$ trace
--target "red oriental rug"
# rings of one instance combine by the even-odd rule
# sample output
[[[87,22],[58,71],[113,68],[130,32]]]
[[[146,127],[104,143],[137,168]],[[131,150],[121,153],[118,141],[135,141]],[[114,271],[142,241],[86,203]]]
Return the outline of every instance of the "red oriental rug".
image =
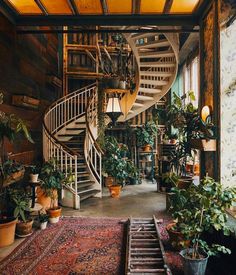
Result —
[[[38,230],[34,233],[14,250],[11,254],[0,263],[0,275],[23,275],[27,274],[42,275],[60,275],[97,274],[101,275],[116,274],[124,274],[125,258],[125,242],[124,237],[126,236],[124,223],[120,219],[102,218],[62,218],[58,224],[49,225],[47,229],[42,231]]]

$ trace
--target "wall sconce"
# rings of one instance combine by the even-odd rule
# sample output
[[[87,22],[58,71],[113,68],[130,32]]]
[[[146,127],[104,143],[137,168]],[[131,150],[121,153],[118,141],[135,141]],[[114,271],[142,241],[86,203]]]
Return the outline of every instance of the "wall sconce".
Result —
[[[211,112],[210,107],[206,105],[206,106],[203,107],[201,111],[201,117],[204,122],[211,120]]]
[[[115,125],[117,120],[119,117],[119,116],[123,114],[121,108],[120,102],[119,95],[118,95],[114,93],[114,94],[109,97],[108,100],[106,111],[105,113],[109,116],[111,120],[113,125]]]

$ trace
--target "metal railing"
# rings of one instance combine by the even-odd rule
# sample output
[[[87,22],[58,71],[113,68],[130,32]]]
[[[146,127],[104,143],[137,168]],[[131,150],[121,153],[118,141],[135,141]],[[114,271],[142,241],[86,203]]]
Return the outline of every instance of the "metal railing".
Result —
[[[61,171],[65,173],[66,177],[71,174],[74,175],[74,181],[69,183],[69,188],[74,191],[75,197],[75,205],[78,205],[78,198],[77,194],[78,184],[78,175],[77,177],[78,169],[78,158],[81,157],[80,155],[69,148],[63,143],[56,138],[56,134],[63,128],[71,122],[76,120],[85,115],[85,113],[91,94],[94,94],[94,90],[96,89],[96,85],[92,84],[76,91],[68,95],[61,98],[55,102],[49,107],[44,116],[43,125],[43,153],[45,161],[47,161],[52,158],[56,160]]]

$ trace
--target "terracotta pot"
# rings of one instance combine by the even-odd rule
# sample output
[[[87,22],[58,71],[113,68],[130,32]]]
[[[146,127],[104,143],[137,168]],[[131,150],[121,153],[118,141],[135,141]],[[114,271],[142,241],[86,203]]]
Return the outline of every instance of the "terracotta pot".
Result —
[[[14,242],[15,236],[15,232],[17,219],[13,218],[5,220],[7,221],[5,223],[5,221],[0,223],[0,248],[3,247],[10,245]]]
[[[149,144],[146,145],[142,147],[143,152],[150,152],[151,150],[151,145]]]
[[[16,235],[20,237],[28,236],[28,235],[32,234],[32,230],[33,220],[31,219],[25,222],[21,221],[19,221],[17,222],[16,227]]]
[[[37,187],[36,193],[37,199],[37,203],[38,203],[43,206],[44,209],[47,209],[51,207],[51,198],[47,196],[46,196],[45,192],[41,187]],[[54,197],[57,197],[57,191],[56,189],[52,192],[54,193]],[[57,207],[57,202],[56,205]]]
[[[55,208],[51,208],[47,210],[47,212],[49,216],[49,222],[52,223],[56,223],[58,222],[61,215],[61,209],[62,211],[61,207],[57,207]]]
[[[121,187],[120,185],[113,185],[109,187],[109,190],[112,198],[118,198],[120,197]]]
[[[182,233],[181,233],[177,231],[173,230],[173,227],[177,224],[175,223],[171,223],[166,226],[166,229],[169,235],[169,239],[171,244],[175,249],[180,250],[182,249],[190,246],[190,241],[185,239]]]
[[[107,187],[111,187],[109,186],[113,185],[114,181],[114,178],[110,176],[109,176],[105,178],[105,186]]]

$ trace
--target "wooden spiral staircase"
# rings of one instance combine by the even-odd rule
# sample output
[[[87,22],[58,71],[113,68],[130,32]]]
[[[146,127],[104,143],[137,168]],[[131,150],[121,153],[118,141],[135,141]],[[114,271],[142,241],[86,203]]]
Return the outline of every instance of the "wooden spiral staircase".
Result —
[[[50,106],[44,116],[43,135],[43,151],[45,160],[52,158],[56,158],[60,169],[65,173],[66,177],[73,175],[73,180],[64,185],[61,201],[62,205],[79,209],[81,205],[81,201],[93,196],[102,197],[102,179],[101,175],[102,163],[102,153],[96,141],[97,137],[97,86],[94,84],[76,91],[65,96],[58,100]],[[173,35],[152,33],[125,35],[126,39],[130,46],[136,59],[137,65],[137,79],[135,92],[122,98],[121,103],[124,107],[124,115],[121,120],[127,120],[137,115],[150,107],[160,100],[168,91],[174,82],[177,73],[178,63],[178,39]]]

